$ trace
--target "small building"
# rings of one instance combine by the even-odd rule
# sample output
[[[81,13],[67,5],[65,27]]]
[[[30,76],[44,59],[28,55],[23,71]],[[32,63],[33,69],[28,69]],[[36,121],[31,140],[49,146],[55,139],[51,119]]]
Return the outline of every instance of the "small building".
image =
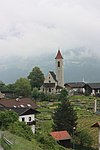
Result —
[[[64,131],[55,131],[50,133],[51,136],[61,145],[67,148],[71,147],[71,139],[72,139],[68,132],[66,130]]]
[[[87,84],[89,88],[90,93],[91,91],[91,95],[96,96],[100,96],[100,83],[87,83]]]
[[[5,98],[5,94],[1,92],[0,93],[0,99],[1,99]]]
[[[35,133],[36,118],[35,115],[39,112],[35,109],[39,107],[30,99],[28,98],[23,98],[21,99],[17,99],[5,100],[7,99],[3,100],[0,100],[0,111],[8,110],[10,111],[14,111],[18,114],[19,118],[19,121],[24,122],[31,127],[33,133]]]
[[[68,90],[69,95],[82,94],[86,93],[85,92],[85,83],[83,82],[69,82],[64,84],[65,88]]]

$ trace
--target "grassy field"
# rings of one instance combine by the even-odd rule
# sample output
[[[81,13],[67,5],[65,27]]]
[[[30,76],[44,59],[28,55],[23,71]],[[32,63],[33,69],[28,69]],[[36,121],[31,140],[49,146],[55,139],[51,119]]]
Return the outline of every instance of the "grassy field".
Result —
[[[93,137],[93,141],[92,146],[93,148],[97,148],[98,146],[98,129],[92,128],[91,127],[93,124],[100,121],[100,117],[99,113],[97,116],[94,112],[94,103],[95,97],[87,96],[85,96],[81,95],[83,96],[75,95],[77,96],[73,96],[69,97],[69,99],[75,110],[76,110],[78,118],[77,131],[85,131],[90,135]],[[52,118],[51,116],[54,111],[54,109],[58,106],[58,102],[41,102],[43,103],[38,105],[42,106],[39,109],[40,113],[41,112],[38,117],[41,121],[40,126],[42,127],[40,127],[41,129],[40,130],[48,130],[46,131],[51,132],[52,130]],[[98,101],[99,103],[100,101],[99,97],[98,99],[97,97]],[[99,107],[100,107],[98,104],[98,109],[100,109]],[[45,125],[45,129],[44,128]]]
[[[12,146],[8,149],[13,150],[42,150],[39,146],[39,145],[35,139],[34,139],[31,141],[29,141],[21,137],[19,137],[10,133],[9,133],[7,130],[4,134],[5,137],[13,143],[13,145],[10,145]]]
[[[93,137],[93,141],[92,146],[96,150],[98,146],[98,129],[92,128],[91,127],[93,124],[100,121],[100,117],[99,113],[98,115],[94,113],[94,102],[95,98],[90,96],[88,97],[84,96],[80,96],[76,95],[77,96],[73,96],[69,97],[69,99],[74,108],[77,112],[78,118],[77,130],[78,132],[82,131],[86,131],[88,133]],[[37,115],[38,122],[37,120],[36,129],[36,133],[43,134],[44,134],[47,136],[49,136],[49,134],[52,130],[52,122],[53,124],[52,115],[53,113],[55,108],[57,107],[59,102],[38,102],[39,107],[40,106],[38,110],[41,112]],[[34,138],[32,142],[25,140],[24,138],[18,137],[7,132],[5,134],[7,138],[13,142],[14,144],[11,150],[41,150],[42,149],[37,141]],[[62,148],[60,149],[59,145],[59,150],[62,150]],[[98,97],[98,100],[100,103],[99,99]],[[67,149],[70,150],[72,149]],[[57,148],[56,150],[58,150]],[[77,150],[79,150],[78,148]],[[98,106],[99,108],[99,105]],[[27,148],[28,146],[28,149]]]

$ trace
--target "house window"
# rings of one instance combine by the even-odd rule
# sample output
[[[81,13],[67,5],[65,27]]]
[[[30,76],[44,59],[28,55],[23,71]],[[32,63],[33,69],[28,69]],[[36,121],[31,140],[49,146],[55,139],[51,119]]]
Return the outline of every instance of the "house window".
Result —
[[[25,120],[24,116],[22,119],[23,123]]]
[[[49,92],[51,92],[51,88],[49,88]]]
[[[58,67],[60,67],[60,61],[58,61]]]
[[[50,79],[49,82],[50,83],[51,83]]]
[[[29,121],[31,121],[31,117],[29,117]]]

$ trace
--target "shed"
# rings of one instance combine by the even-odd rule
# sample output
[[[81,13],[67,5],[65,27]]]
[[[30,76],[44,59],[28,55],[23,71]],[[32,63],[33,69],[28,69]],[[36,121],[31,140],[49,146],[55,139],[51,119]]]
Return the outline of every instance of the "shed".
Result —
[[[50,133],[51,136],[61,145],[68,148],[71,147],[71,139],[72,139],[68,132],[66,130],[64,131],[55,131]]]

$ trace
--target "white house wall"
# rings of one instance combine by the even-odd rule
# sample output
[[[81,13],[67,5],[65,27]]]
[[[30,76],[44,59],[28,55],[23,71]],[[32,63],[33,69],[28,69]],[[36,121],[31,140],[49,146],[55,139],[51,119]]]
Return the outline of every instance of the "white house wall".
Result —
[[[29,117],[31,117],[31,121],[34,121],[35,119],[35,115],[33,114],[29,115],[27,115],[19,116],[19,121],[22,121],[22,118],[25,118],[25,121],[26,123],[29,122]]]
[[[35,121],[35,115],[33,114],[29,115],[27,115],[19,116],[19,121],[22,122],[22,118],[25,118],[24,122],[26,123],[29,122]],[[35,133],[35,125],[31,125],[30,127],[31,127],[33,133]],[[31,116],[31,121],[29,121],[29,119]]]

